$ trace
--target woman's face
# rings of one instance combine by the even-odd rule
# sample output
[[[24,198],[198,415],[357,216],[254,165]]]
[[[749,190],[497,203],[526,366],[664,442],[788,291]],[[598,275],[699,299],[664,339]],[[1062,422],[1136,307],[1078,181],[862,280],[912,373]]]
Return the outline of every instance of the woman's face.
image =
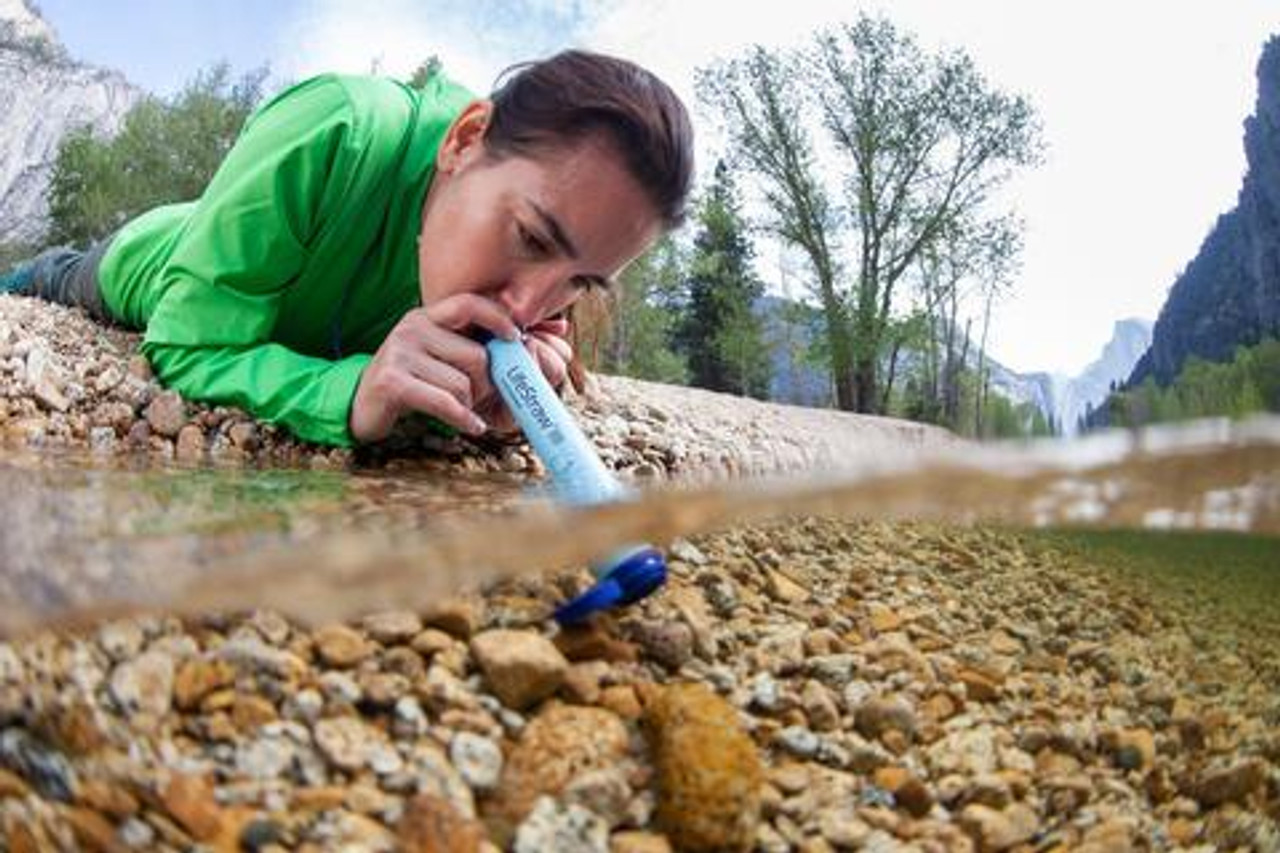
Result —
[[[492,106],[485,100],[472,103],[454,123],[441,145],[434,178],[425,203],[418,249],[420,289],[424,306],[458,293],[477,293],[503,304],[519,327],[528,327],[565,310],[590,287],[608,286],[628,263],[638,256],[661,234],[661,222],[650,201],[607,141],[595,137],[532,156],[492,157],[481,142]]]

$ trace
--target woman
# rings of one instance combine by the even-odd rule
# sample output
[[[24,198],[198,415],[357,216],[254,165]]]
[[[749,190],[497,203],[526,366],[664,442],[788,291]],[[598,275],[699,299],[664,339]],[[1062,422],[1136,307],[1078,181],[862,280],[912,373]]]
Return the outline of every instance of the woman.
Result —
[[[149,211],[85,253],[54,249],[10,274],[6,289],[86,307],[93,315],[146,331],[141,347],[162,382],[192,399],[239,406],[308,440],[338,445],[380,440],[408,411],[422,412],[471,435],[511,424],[487,376],[485,350],[470,337],[477,328],[525,341],[553,386],[562,384],[574,355],[568,340],[568,309],[589,288],[608,287],[626,265],[682,218],[692,172],[692,132],[685,108],[665,83],[628,61],[582,51],[569,51],[520,67],[487,99],[477,99],[438,73],[419,91],[382,78],[325,75],[291,87],[255,112],[199,200]]]

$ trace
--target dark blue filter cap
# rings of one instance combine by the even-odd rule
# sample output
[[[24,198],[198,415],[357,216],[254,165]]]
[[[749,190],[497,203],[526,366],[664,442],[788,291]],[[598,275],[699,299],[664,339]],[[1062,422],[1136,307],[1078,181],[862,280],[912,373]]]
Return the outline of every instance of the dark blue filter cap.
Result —
[[[555,613],[555,618],[562,626],[582,622],[592,614],[615,607],[627,605],[646,597],[661,586],[666,580],[665,558],[656,548],[645,546],[629,552],[594,585],[586,591],[558,608]]]

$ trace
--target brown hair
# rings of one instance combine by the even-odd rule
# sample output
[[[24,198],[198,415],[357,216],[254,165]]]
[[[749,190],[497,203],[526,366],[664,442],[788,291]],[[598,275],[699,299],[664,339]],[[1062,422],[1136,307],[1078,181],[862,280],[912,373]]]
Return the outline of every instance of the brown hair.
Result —
[[[652,73],[629,61],[582,50],[566,50],[547,59],[514,65],[503,72],[491,97],[494,111],[484,137],[488,150],[497,155],[527,154],[603,132],[620,151],[628,171],[645,190],[666,227],[675,228],[683,221],[693,173],[693,132],[686,109],[676,94]]]

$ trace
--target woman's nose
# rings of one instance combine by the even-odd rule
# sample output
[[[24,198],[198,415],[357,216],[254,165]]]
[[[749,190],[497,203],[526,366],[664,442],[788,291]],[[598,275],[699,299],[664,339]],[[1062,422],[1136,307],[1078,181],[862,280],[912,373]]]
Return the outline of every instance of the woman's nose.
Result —
[[[526,274],[513,279],[502,290],[499,295],[499,301],[510,313],[514,322],[521,327],[532,326],[544,318],[549,311],[551,297],[556,287],[554,279],[548,275],[536,275]]]

